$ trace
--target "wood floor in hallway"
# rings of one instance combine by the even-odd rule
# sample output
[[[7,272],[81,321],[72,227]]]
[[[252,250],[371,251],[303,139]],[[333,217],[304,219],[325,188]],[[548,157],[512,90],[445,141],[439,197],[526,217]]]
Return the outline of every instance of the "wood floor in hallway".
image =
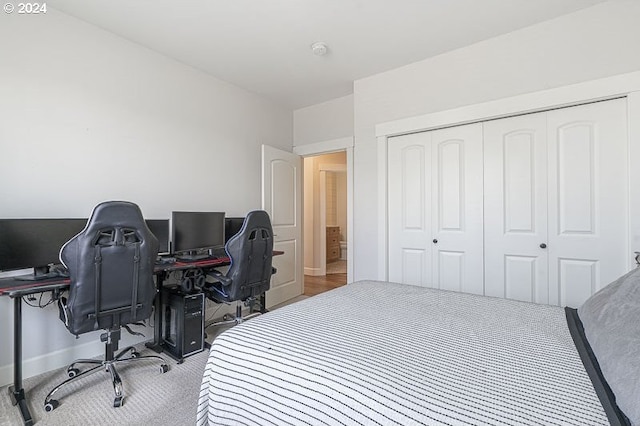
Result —
[[[332,289],[345,285],[347,281],[347,273],[340,273],[336,274],[329,274],[325,276],[316,276],[304,275],[304,295],[309,296],[313,296]]]

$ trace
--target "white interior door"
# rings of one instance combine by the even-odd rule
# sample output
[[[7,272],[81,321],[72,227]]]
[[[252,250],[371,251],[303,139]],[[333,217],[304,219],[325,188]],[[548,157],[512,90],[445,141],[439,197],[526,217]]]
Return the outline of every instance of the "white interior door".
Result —
[[[431,132],[413,134],[390,138],[388,146],[388,168],[389,266],[389,281],[424,286],[433,286],[432,271],[431,194]]]
[[[433,280],[436,288],[479,294],[484,293],[483,225],[483,153],[482,124],[476,123],[432,132],[432,199],[431,206],[432,212]]]
[[[549,204],[549,303],[576,307],[597,290],[626,272],[629,259],[628,242],[628,149],[626,100],[618,99],[548,112]]]
[[[538,113],[491,121],[484,123],[484,158],[485,266],[485,295],[538,303],[548,303],[547,211],[547,138],[546,113]]]
[[[270,290],[267,294],[267,307],[273,306],[303,293],[303,271],[301,234],[302,230],[302,164],[300,156],[262,144],[262,207],[270,216],[274,233],[274,250],[281,250],[285,254],[273,257],[273,263],[277,270],[277,274],[273,275]]]

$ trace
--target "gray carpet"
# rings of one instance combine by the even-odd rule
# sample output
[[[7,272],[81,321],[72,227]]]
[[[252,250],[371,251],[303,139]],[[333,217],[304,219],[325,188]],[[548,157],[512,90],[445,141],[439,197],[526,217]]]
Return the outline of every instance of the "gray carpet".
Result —
[[[30,411],[37,425],[59,426],[114,425],[195,425],[197,403],[203,372],[208,356],[208,349],[200,353],[187,357],[183,363],[178,365],[172,358],[161,354],[167,361],[170,370],[161,375],[158,362],[153,361],[123,364],[117,368],[124,386],[125,397],[124,406],[113,409],[113,388],[109,373],[99,372],[64,387],[54,395],[61,403],[53,412],[45,412],[43,405],[44,399],[53,388],[66,379],[66,367],[23,380]],[[17,426],[23,424],[19,409],[11,405],[7,386],[0,388],[0,426]],[[207,330],[209,342],[218,334],[229,327],[209,327]],[[271,308],[271,310],[306,298],[308,296],[300,296]],[[156,354],[142,345],[136,346],[141,354]]]
[[[53,411],[48,413],[44,411],[43,402],[47,393],[66,378],[66,368],[42,374],[23,381],[31,413],[38,425],[141,425],[147,423],[155,425],[191,425],[195,423],[196,406],[201,380],[208,354],[207,350],[186,358],[183,364],[179,365],[166,355],[170,370],[162,375],[158,363],[152,361],[120,365],[118,370],[124,385],[125,396],[124,405],[119,408],[113,408],[113,389],[109,373],[99,372],[68,385],[55,394],[61,405]],[[22,420],[18,409],[10,404],[7,387],[2,387],[0,398],[0,425],[22,425]],[[142,355],[154,352],[145,348],[140,350]]]

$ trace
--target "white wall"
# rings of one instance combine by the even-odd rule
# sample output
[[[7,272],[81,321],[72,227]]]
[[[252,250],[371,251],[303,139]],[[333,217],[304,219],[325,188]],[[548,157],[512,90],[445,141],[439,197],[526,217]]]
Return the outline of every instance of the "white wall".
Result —
[[[353,106],[353,95],[349,95],[293,111],[293,126],[294,146],[304,145],[353,136],[354,113]]]
[[[0,174],[0,217],[87,217],[96,203],[110,199],[124,199],[138,203],[147,218],[168,218],[172,210],[221,210],[232,216],[242,216],[251,209],[260,208],[261,198],[260,144],[267,144],[287,150],[292,148],[292,113],[253,94],[49,8],[48,14],[36,16],[0,14]],[[44,310],[27,307],[23,308],[25,377],[56,367],[77,356],[100,355],[103,349],[95,332],[75,340],[57,318],[57,308],[51,306]],[[9,382],[12,377],[12,309],[9,298],[0,298],[0,340],[6,343],[0,347],[0,386]]]
[[[336,208],[337,224],[340,228],[340,241],[347,241],[348,237],[347,205],[347,174],[345,170],[344,172],[332,172],[335,176],[336,192]],[[346,157],[345,159],[345,168],[346,166]]]
[[[587,9],[404,67],[356,81],[354,85],[354,126],[355,130],[354,171],[354,280],[378,278],[375,263],[378,253],[377,148],[374,125],[393,120],[566,85],[629,72],[640,69],[640,57],[637,53],[640,36],[640,2],[632,0],[603,3]]]

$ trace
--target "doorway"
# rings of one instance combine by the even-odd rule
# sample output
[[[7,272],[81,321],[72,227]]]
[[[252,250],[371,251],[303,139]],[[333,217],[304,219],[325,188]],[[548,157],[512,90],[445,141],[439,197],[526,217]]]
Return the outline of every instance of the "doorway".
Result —
[[[340,151],[327,154],[308,156],[303,159],[304,191],[303,201],[304,245],[304,295],[311,296],[347,284],[349,234],[348,225],[348,195],[347,151]]]

